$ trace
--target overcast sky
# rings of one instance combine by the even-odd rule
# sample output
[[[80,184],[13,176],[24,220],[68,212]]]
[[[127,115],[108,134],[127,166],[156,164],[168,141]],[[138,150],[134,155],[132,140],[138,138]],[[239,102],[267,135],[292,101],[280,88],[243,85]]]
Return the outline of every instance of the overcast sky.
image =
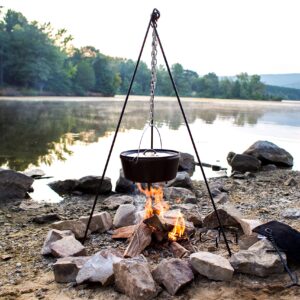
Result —
[[[201,75],[212,71],[220,75],[234,75],[241,72],[252,74],[291,73],[300,73],[300,0],[163,0],[59,0],[0,0],[0,5],[22,12],[30,20],[36,20],[40,22],[51,22],[55,28],[66,28],[73,37],[75,46],[93,45],[106,55],[130,58],[136,60],[151,12],[156,7],[161,12],[161,17],[158,23],[158,30],[170,64],[179,62],[187,69],[195,70]],[[143,57],[143,61],[149,61],[150,53],[148,47]],[[158,63],[163,63],[160,58]]]

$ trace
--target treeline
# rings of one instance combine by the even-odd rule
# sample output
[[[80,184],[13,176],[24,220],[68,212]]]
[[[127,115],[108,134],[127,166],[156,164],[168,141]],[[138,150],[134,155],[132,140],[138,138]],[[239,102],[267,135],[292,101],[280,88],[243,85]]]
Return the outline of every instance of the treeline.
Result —
[[[20,13],[9,9],[0,21],[0,94],[15,94],[13,93],[48,95],[95,95],[112,96],[116,94],[126,94],[136,62],[129,59],[114,58],[104,55],[97,49],[91,46],[76,48],[71,44],[72,38],[65,30],[54,31],[50,23],[40,24],[36,22],[30,22]],[[265,86],[260,80],[260,76],[256,75],[250,76],[246,73],[238,74],[234,79],[226,78],[218,78],[213,72],[201,77],[194,71],[185,69],[179,63],[172,65],[172,73],[179,92],[180,96],[219,98],[252,99],[280,99],[285,98],[285,93],[268,93]],[[145,63],[141,62],[138,69],[132,89],[132,94],[139,95],[148,95],[150,87],[150,70]],[[158,66],[156,95],[173,96],[174,92],[167,71],[163,66]]]

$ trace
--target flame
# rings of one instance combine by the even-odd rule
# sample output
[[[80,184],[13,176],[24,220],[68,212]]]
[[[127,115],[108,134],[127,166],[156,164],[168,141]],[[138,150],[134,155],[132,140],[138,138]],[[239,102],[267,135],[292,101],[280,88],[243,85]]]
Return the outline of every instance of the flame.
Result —
[[[145,195],[146,197],[145,212],[144,219],[145,219],[149,218],[155,214],[162,217],[163,219],[164,212],[168,210],[169,209],[169,205],[163,198],[163,188],[161,187],[156,187],[150,186],[150,188],[148,188],[144,189],[141,185],[142,184],[137,184],[139,191]]]
[[[175,224],[172,231],[168,233],[168,238],[173,241],[175,241],[179,238],[183,236],[185,229],[185,221],[180,211],[177,216]]]

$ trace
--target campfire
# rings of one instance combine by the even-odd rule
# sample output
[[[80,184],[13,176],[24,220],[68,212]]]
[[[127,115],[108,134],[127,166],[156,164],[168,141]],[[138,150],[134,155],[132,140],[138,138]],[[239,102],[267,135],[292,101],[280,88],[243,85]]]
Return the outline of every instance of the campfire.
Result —
[[[185,248],[181,246],[178,242],[183,241],[188,239],[188,233],[186,230],[186,226],[192,233],[193,226],[188,222],[186,222],[180,210],[176,209],[171,210],[168,202],[164,200],[163,186],[155,185],[147,185],[147,187],[143,187],[142,184],[137,184],[138,191],[145,196],[145,203],[144,210],[137,213],[137,225],[122,227],[115,230],[112,237],[116,239],[123,238],[129,238],[130,241],[124,253],[124,257],[133,257],[139,255],[148,246],[152,243],[156,245],[163,244],[168,245],[176,257],[181,257],[188,252]]]

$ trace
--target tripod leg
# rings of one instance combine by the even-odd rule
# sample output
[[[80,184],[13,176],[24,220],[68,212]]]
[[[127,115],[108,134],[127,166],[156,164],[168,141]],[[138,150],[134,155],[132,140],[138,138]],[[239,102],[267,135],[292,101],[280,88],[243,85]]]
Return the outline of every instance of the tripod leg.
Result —
[[[117,136],[121,123],[125,110],[128,100],[132,87],[135,77],[140,61],[143,51],[148,34],[152,20],[153,19],[150,19],[146,32],[142,45],[138,58],[134,71],[130,84],[120,116],[114,135],[112,143],[109,152],[105,165],[101,179],[98,187],[97,192],[92,208],[86,228],[85,233],[83,240],[83,245],[85,241],[87,236],[91,221],[95,208],[100,192],[101,187],[103,182],[110,159],[113,149]]]
[[[231,256],[231,251],[225,233],[224,229],[221,223],[213,197],[211,193],[207,179],[197,150],[191,131],[182,105],[176,86],[170,70],[170,68],[165,54],[156,28],[154,27],[158,41],[168,72],[174,91],[176,95],[181,112],[183,116],[184,120],[186,126],[193,146],[197,159],[199,165],[201,170],[204,181],[212,204],[217,217],[218,222],[225,242],[229,256]]]

